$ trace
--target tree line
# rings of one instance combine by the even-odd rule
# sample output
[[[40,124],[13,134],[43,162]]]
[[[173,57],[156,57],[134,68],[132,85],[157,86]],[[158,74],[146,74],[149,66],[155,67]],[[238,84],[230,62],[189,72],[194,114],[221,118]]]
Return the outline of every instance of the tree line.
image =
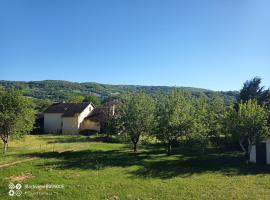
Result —
[[[23,82],[25,81],[0,81],[0,88],[7,89],[14,88],[21,91],[24,96],[32,97],[38,105],[46,104],[48,102],[66,102],[72,99],[79,100],[79,97],[83,96],[92,95],[96,96],[102,102],[108,101],[112,98],[118,98],[120,94],[131,93],[145,93],[152,96],[159,95],[164,95],[168,94],[172,90],[177,87],[161,86],[149,86],[127,85],[113,85],[96,83],[92,82],[80,83],[73,82],[52,80]],[[210,97],[214,95],[218,95],[225,98],[227,103],[234,99],[238,93],[237,91],[217,92],[213,91],[204,89],[187,87],[181,87],[182,89],[190,92],[194,96],[199,97],[203,96],[206,97]]]
[[[145,93],[125,94],[120,98],[119,111],[114,120],[117,120],[118,131],[128,135],[133,146],[134,153],[137,151],[137,145],[142,134],[148,134],[155,137],[165,145],[167,150],[167,154],[171,156],[173,145],[182,141],[191,141],[197,143],[203,152],[206,145],[217,139],[223,138],[228,146],[238,143],[248,160],[251,146],[270,136],[269,130],[270,124],[270,90],[260,86],[262,80],[257,77],[249,81],[245,82],[236,101],[227,106],[223,98],[219,96],[213,96],[212,98],[196,97],[196,98],[186,91],[176,89],[172,91],[167,95],[161,95],[155,98],[151,97]]]
[[[199,96],[195,96],[189,91],[177,88],[165,94],[161,94],[151,95],[139,92],[135,93],[126,93],[119,96],[116,115],[108,117],[105,131],[110,132],[108,135],[115,133],[126,134],[133,145],[133,151],[136,152],[138,148],[138,144],[141,138],[142,134],[146,134],[158,140],[166,147],[168,156],[172,154],[174,145],[183,142],[189,142],[198,145],[202,153],[207,145],[219,140],[223,139],[228,146],[232,146],[237,143],[248,158],[252,145],[265,139],[270,136],[269,130],[270,124],[270,91],[261,86],[261,79],[257,77],[249,81],[245,82],[236,101],[228,104],[222,96],[218,95],[212,95],[211,97]],[[33,129],[35,118],[35,106],[32,99],[24,96],[17,90],[12,89],[7,91],[0,91],[0,135],[4,145],[4,151],[5,153],[11,137],[19,137],[28,133]],[[92,96],[79,96],[69,101],[98,101]]]

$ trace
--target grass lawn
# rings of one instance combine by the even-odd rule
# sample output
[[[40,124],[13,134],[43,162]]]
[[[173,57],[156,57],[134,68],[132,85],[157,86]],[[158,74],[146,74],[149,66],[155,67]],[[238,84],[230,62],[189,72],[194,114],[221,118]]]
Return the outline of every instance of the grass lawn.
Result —
[[[115,196],[123,200],[133,200],[138,199],[142,200],[167,199],[256,199],[270,199],[270,167],[245,164],[239,152],[225,152],[219,149],[207,149],[203,156],[179,149],[177,154],[169,157],[166,156],[164,149],[152,146],[144,149],[141,145],[138,153],[131,152],[129,145],[97,142],[93,139],[83,136],[37,135],[39,136],[28,136],[18,141],[10,141],[9,152],[6,156],[0,156],[0,190],[0,199],[60,199],[71,200],[76,199],[103,200]],[[22,183],[22,193],[20,197],[10,197],[8,186],[10,182],[15,183]],[[64,188],[47,189],[43,188],[25,188],[27,184],[31,186],[41,186],[46,184],[63,185]],[[3,164],[13,164],[13,165],[3,167]]]

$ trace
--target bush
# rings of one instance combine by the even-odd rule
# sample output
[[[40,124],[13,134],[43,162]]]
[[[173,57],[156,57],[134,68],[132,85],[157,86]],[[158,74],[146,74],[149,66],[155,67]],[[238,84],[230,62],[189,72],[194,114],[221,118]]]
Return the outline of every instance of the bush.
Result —
[[[152,135],[147,134],[143,134],[141,135],[140,144],[144,145],[151,144],[156,144],[161,142],[157,139],[158,138],[152,136]]]
[[[85,136],[90,136],[99,134],[98,133],[98,132],[93,130],[82,130],[78,133]]]

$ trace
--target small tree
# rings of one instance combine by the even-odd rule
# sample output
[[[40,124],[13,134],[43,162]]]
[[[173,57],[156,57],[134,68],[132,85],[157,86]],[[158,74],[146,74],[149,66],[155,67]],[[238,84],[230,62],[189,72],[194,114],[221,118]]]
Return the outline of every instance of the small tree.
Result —
[[[12,90],[0,93],[0,135],[2,140],[4,144],[3,153],[5,154],[7,150],[10,137],[18,137],[22,135],[26,134],[32,130],[34,125],[35,117],[34,106],[31,100],[28,98],[21,96],[18,91]]]
[[[96,95],[92,95],[93,94],[89,95],[83,95],[71,96],[68,100],[68,102],[74,103],[89,102],[93,103],[96,107],[99,107],[101,104],[100,100]]]
[[[212,122],[208,119],[212,118],[212,112],[210,112],[208,103],[206,98],[197,98],[193,100],[192,118],[193,116],[193,125],[191,129],[190,134],[187,135],[187,139],[192,141],[197,145],[199,145],[200,149],[203,152],[208,143],[209,139],[209,137],[211,134],[211,130],[213,129],[212,124]]]
[[[191,129],[193,123],[192,116],[192,105],[190,99],[190,95],[182,91],[174,90],[166,97],[162,100],[159,101],[158,107],[156,115],[157,119],[157,124],[155,133],[158,139],[165,143],[167,147],[167,154],[171,156],[172,146],[173,142],[177,141],[181,136],[185,136]]]
[[[71,96],[68,100],[68,102],[73,103],[80,103],[84,100],[84,96],[80,95],[76,96]]]
[[[206,117],[209,124],[209,133],[208,135],[212,137],[220,137],[222,126],[222,119],[226,111],[225,101],[224,98],[218,96],[214,96],[208,100],[207,105],[207,113]]]
[[[137,150],[137,143],[139,142],[140,136],[142,133],[146,133],[150,132],[153,126],[154,116],[155,105],[153,99],[147,95],[143,93],[138,93],[136,94],[129,94],[122,96],[119,106],[119,113],[121,126],[124,130],[123,131],[127,133],[129,136],[133,144],[133,149],[135,153]]]
[[[253,145],[270,135],[269,134],[269,130],[267,126],[267,113],[263,107],[257,104],[256,100],[249,100],[245,103],[240,103],[237,112],[233,107],[228,111],[225,116],[225,123],[227,131],[231,134],[232,138],[237,139],[241,148],[245,154],[247,161],[249,157],[252,145]]]
[[[110,105],[108,104],[101,108],[102,120],[101,118],[100,124],[101,122],[102,132],[104,132],[106,135],[107,142],[110,138],[113,134],[119,133],[120,130],[121,132],[121,129],[119,121],[119,113],[120,112],[116,111],[116,102],[114,102]]]
[[[238,103],[244,102],[244,103],[251,99],[255,99],[259,105],[264,105],[270,107],[270,89],[264,90],[266,89],[262,86],[260,86],[261,84],[262,79],[258,77],[256,77],[251,80],[245,82],[242,89],[241,88],[238,100]]]
[[[101,104],[101,102],[99,98],[95,95],[91,94],[92,95],[87,95],[83,98],[82,102],[89,102],[93,103],[96,107],[99,107]]]
[[[241,102],[247,102],[247,101],[252,99],[256,100],[259,105],[263,106],[267,109],[269,110],[270,108],[270,88],[266,90],[264,86],[261,86],[261,83],[262,79],[258,77],[256,77],[251,80],[245,82],[243,87],[240,91],[240,93],[238,99],[238,104],[236,104],[236,110]],[[268,125],[270,128],[270,112],[268,112]]]
[[[205,147],[209,142],[209,141],[213,142],[217,142],[221,135],[222,123],[222,119],[225,112],[226,111],[225,102],[224,98],[217,96],[213,96],[210,98],[198,98],[194,99],[194,110],[193,114],[195,123],[193,129],[194,129],[193,134],[194,137],[197,138],[198,143],[200,143],[202,147]]]

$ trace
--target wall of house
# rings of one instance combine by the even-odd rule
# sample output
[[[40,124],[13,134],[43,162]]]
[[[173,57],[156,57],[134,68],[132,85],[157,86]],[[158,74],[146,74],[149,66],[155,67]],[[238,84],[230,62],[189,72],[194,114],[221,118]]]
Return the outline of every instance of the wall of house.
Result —
[[[78,118],[78,124],[80,125],[82,123],[85,118],[86,117],[91,113],[94,108],[90,103],[83,111],[84,112],[81,112]]]
[[[62,113],[44,113],[44,132],[47,133],[60,133],[61,131],[62,115]]]
[[[85,120],[81,123],[80,129],[81,131],[85,130],[89,130],[98,131],[99,133],[100,129],[100,123],[98,122],[92,121],[87,119]]]
[[[63,124],[62,131],[63,134],[77,134],[79,133],[79,129],[78,116],[73,116],[75,117],[63,117],[62,120]]]
[[[90,103],[83,111],[83,112],[78,115],[76,115],[73,117],[62,117],[62,113],[44,113],[44,132],[47,133],[54,133],[73,134],[78,134],[79,132],[80,124],[83,122],[84,118],[90,114],[94,108]],[[96,127],[95,125],[91,125],[92,127]]]

